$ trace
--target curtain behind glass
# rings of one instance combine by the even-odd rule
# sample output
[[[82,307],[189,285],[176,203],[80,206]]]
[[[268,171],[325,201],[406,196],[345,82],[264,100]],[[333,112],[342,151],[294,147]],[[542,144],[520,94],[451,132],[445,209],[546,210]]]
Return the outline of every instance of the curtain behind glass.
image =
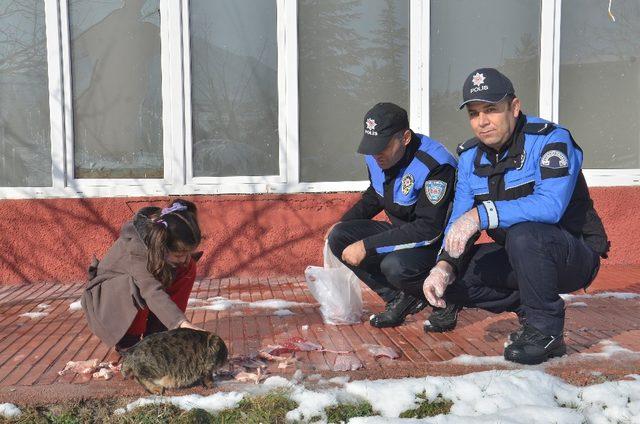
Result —
[[[640,168],[640,2],[636,0],[615,0],[611,8],[617,22],[611,22],[607,12],[608,3],[598,0],[562,0],[562,15],[559,90],[559,121],[571,131],[574,138],[584,151],[584,168]]]
[[[44,1],[40,0],[26,0],[16,1],[6,0],[0,2],[0,187],[23,186],[48,186],[52,185],[49,109],[49,99],[45,31]]]
[[[513,83],[516,94],[522,102],[524,114],[538,115],[540,46],[540,0],[431,0],[430,100],[430,135],[442,142],[453,153],[457,145],[473,136],[465,110],[459,111],[458,106],[462,101],[462,86],[466,77],[475,69],[482,67],[493,67],[505,74]]]
[[[71,0],[69,4],[74,118],[74,154],[76,178],[163,178],[162,119],[159,0]]]
[[[366,180],[367,175],[362,156],[355,153],[363,132],[363,115],[378,102],[394,102],[408,110],[409,104],[408,84],[409,18],[409,2],[393,0],[301,0],[298,4],[299,93],[300,165],[300,179],[305,182]]]

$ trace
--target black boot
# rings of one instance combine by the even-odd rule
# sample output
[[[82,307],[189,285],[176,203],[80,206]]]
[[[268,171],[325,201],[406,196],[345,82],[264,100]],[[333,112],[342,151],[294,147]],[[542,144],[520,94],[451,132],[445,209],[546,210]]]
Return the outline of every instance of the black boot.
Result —
[[[445,308],[438,308],[434,307],[433,311],[423,325],[423,330],[426,332],[446,332],[454,329],[457,323],[458,312],[462,310],[462,306],[450,302]]]
[[[403,292],[400,292],[393,300],[386,305],[385,311],[377,314],[371,315],[370,320],[371,325],[378,328],[398,326],[403,323],[407,315],[414,314],[422,310],[427,304],[426,300],[423,300]]]
[[[512,344],[516,340],[521,336],[524,330],[524,327],[526,323],[526,320],[523,314],[518,314],[518,320],[521,326],[518,330],[512,332],[508,335],[507,340],[504,344],[505,348]]]
[[[525,324],[519,337],[511,344],[504,349],[504,358],[510,361],[530,365],[534,365],[544,362],[550,358],[564,355],[566,352],[566,346],[563,339],[563,335],[547,336],[531,325]]]

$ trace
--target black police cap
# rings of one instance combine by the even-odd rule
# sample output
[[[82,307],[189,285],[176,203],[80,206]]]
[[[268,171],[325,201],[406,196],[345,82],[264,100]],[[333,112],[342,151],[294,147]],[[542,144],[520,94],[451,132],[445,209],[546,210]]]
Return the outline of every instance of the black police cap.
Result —
[[[408,129],[409,125],[408,116],[406,110],[395,104],[391,103],[378,103],[364,115],[364,134],[358,149],[358,153],[369,155],[374,155],[380,153],[388,144],[393,135],[402,130]]]
[[[504,75],[494,68],[481,68],[472,72],[465,81],[463,87],[463,102],[458,106],[461,109],[470,102],[476,101],[490,103],[496,103],[503,99],[510,94],[515,94],[514,88],[510,80]]]

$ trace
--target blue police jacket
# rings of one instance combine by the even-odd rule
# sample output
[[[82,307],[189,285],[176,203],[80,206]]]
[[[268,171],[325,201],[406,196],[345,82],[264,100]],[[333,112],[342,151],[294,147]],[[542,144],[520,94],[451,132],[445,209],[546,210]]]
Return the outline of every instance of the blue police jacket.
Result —
[[[365,159],[369,175],[370,185],[361,198],[340,220],[347,221],[358,219],[371,219],[384,209],[392,225],[390,230],[365,238],[364,243],[367,254],[383,254],[402,249],[408,249],[440,243],[455,184],[456,159],[440,143],[424,135],[413,133],[412,139],[400,161],[389,169],[381,169],[373,156],[367,155]]]
[[[499,153],[485,146],[476,138],[471,139],[459,146],[458,178],[452,212],[446,230],[462,215],[473,207],[477,208],[481,227],[497,242],[503,245],[508,227],[521,222],[537,222],[559,225],[577,237],[581,237],[598,253],[606,257],[609,245],[602,223],[594,209],[582,171],[583,152],[575,142],[567,129],[538,117],[529,117],[521,114],[507,149]],[[443,250],[440,257],[455,266],[460,265]]]

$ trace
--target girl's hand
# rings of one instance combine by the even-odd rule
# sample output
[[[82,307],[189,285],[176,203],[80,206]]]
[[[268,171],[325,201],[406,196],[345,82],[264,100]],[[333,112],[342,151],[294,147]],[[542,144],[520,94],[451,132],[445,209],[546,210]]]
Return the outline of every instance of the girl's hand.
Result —
[[[186,328],[198,331],[207,331],[202,328],[194,325],[187,320],[184,320],[179,326],[179,328]]]

